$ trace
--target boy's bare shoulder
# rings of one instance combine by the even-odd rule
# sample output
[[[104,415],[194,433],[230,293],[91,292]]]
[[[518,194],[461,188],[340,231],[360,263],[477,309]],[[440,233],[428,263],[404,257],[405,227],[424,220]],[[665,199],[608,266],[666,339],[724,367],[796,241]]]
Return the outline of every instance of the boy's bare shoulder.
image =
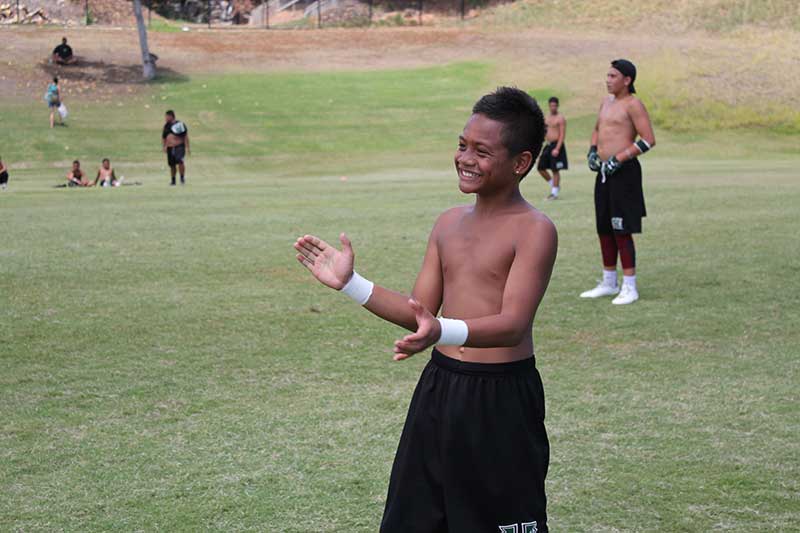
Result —
[[[446,225],[459,219],[470,210],[474,206],[468,205],[462,205],[450,208],[441,213],[437,219],[434,228],[438,227],[442,225]]]
[[[639,110],[644,108],[644,104],[636,95],[632,94],[626,100],[626,107],[630,110]]]
[[[515,225],[516,231],[522,234],[538,240],[544,238],[552,238],[557,236],[557,231],[555,225],[552,220],[539,210],[529,204],[526,210],[522,211],[516,216]]]

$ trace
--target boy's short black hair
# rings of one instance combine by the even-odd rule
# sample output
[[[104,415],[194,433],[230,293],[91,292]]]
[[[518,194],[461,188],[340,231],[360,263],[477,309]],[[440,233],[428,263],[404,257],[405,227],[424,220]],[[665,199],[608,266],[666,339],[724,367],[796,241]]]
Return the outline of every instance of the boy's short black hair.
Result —
[[[80,164],[79,160],[75,160],[74,159],[73,164],[78,164],[78,165]]]
[[[170,116],[174,118],[175,118],[175,114],[173,110],[167,110],[165,114]]]
[[[54,77],[53,80],[53,82],[57,84],[58,82],[58,77]]]
[[[102,159],[101,163],[108,162],[110,163],[110,160],[107,158],[103,158],[105,159]]]
[[[531,166],[525,171],[520,180],[526,176],[533,167],[533,163],[541,150],[545,132],[544,116],[536,100],[524,91],[514,87],[500,87],[495,91],[484,96],[476,102],[472,110],[473,114],[480,114],[504,124],[502,139],[503,144],[512,156],[528,151],[532,154]]]
[[[554,96],[551,96],[548,101],[550,103],[556,103],[558,106],[560,103],[558,97]]]

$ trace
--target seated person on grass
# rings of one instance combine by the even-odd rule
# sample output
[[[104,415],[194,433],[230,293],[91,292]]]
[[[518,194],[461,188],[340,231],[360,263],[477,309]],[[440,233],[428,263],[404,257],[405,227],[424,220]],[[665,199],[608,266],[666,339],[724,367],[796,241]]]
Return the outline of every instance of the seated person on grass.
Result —
[[[80,167],[80,162],[76,159],[73,163],[72,168],[68,173],[66,177],[68,186],[73,187],[90,187],[94,185],[94,183],[87,180],[85,174]]]
[[[103,187],[111,186],[116,187],[120,186],[122,179],[117,178],[108,158],[103,158],[101,166],[98,170],[94,185],[98,184]]]
[[[67,43],[67,38],[63,36],[61,44],[54,48],[52,55],[52,62],[64,65],[73,64],[77,62],[77,58],[73,54],[72,48]]]

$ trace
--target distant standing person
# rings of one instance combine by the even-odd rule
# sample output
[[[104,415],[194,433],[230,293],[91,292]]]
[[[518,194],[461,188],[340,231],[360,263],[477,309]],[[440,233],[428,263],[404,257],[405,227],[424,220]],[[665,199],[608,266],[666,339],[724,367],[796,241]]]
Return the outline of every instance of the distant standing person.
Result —
[[[191,154],[189,141],[188,128],[183,122],[176,119],[175,114],[173,110],[168,110],[165,114],[165,123],[162,134],[162,146],[167,155],[167,159],[171,175],[171,186],[176,186],[176,167],[180,174],[180,181],[182,185],[185,184],[185,168],[184,159],[187,154]]]
[[[73,64],[78,60],[73,54],[72,48],[67,43],[67,38],[63,36],[61,44],[55,47],[52,53],[52,61],[55,63],[65,65]]]
[[[596,125],[592,133],[590,150],[587,157],[590,170],[597,172],[594,194],[597,232],[599,236],[603,266],[603,278],[595,288],[581,294],[581,298],[596,298],[620,293],[611,303],[619,305],[634,303],[639,297],[636,285],[635,250],[632,234],[641,232],[641,222],[646,213],[642,184],[642,173],[638,158],[655,145],[655,137],[650,119],[644,104],[633,95],[635,91],[636,68],[630,61],[623,59],[613,60],[607,74],[606,84],[609,95],[602,100]],[[618,254],[623,270],[623,283],[620,291],[616,270]]]
[[[545,116],[546,127],[546,143],[541,153],[537,167],[538,172],[551,185],[551,191],[545,200],[554,200],[558,198],[560,190],[560,172],[568,169],[568,163],[566,149],[564,143],[566,128],[566,121],[564,117],[559,111],[559,99],[553,95],[549,100],[549,114]]]
[[[8,169],[3,162],[0,156],[0,190],[6,191],[9,177]]]
[[[63,120],[58,110],[58,109],[61,104],[61,98],[59,86],[59,81],[58,77],[54,77],[52,83],[48,85],[47,91],[45,97],[47,103],[49,108],[50,114],[49,118],[50,128],[53,128],[55,123],[55,117],[58,116],[59,124],[63,125]]]

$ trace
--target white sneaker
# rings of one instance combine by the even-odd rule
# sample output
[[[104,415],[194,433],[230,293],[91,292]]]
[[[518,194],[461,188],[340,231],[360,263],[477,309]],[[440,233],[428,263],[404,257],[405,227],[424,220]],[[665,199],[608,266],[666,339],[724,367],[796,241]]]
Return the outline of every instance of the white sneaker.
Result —
[[[612,286],[605,283],[601,281],[595,288],[581,293],[580,296],[582,298],[597,298],[605,296],[611,296],[616,294],[620,292],[619,286]]]
[[[638,300],[639,298],[638,292],[635,287],[628,285],[623,284],[622,288],[619,295],[612,300],[612,304],[617,305],[623,305],[630,304]]]

